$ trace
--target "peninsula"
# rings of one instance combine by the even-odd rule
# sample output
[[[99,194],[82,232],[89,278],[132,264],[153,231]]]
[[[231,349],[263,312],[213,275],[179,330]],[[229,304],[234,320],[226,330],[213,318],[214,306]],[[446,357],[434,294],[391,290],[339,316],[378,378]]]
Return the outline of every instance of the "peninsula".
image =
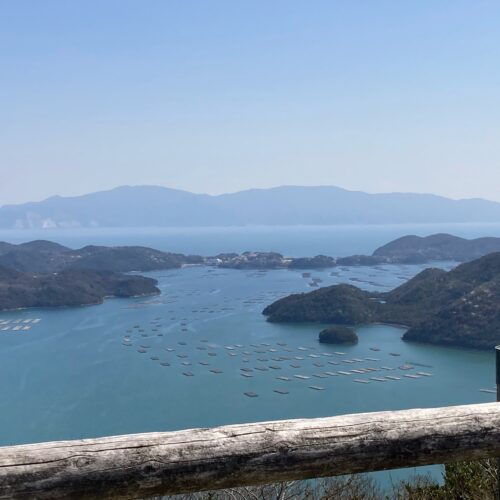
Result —
[[[106,297],[120,297],[125,298],[139,296],[160,294],[156,280],[145,277],[124,275],[108,271],[76,270],[68,270],[57,273],[38,274],[21,272],[0,266],[0,310],[7,310],[25,308],[42,307],[81,306],[102,303]]]
[[[404,284],[387,293],[367,292],[351,285],[342,284],[323,288],[308,293],[294,294],[279,300],[264,309],[263,314],[272,322],[313,322],[336,325],[355,325],[379,322],[408,325],[408,329],[403,336],[404,340],[481,349],[488,349],[500,343],[500,251],[463,264],[448,272],[438,269],[426,269]]]

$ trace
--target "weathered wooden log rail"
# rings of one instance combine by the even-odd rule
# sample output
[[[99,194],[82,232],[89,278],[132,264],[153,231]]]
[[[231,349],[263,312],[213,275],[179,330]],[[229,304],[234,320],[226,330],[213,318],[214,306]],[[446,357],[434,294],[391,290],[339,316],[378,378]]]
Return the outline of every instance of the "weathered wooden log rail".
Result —
[[[291,480],[304,479],[500,456],[500,403],[490,403],[464,406],[357,414],[324,418],[280,421],[161,433],[152,433],[6,447],[0,448],[0,499],[93,498],[142,498],[155,495],[165,495]]]

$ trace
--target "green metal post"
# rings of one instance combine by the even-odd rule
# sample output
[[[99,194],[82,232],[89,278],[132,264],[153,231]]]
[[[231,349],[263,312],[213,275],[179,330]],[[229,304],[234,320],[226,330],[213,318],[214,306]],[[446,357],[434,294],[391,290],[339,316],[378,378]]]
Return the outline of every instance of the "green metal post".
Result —
[[[500,402],[500,345],[495,347],[496,353],[496,379],[497,399],[496,397],[497,402]],[[497,500],[500,500],[500,457],[497,460]]]

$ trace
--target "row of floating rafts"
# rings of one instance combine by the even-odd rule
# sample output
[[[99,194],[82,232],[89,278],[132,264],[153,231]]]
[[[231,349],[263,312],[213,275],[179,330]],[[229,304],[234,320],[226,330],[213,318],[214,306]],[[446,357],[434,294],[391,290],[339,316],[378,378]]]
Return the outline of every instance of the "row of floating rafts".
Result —
[[[277,349],[271,348],[272,344],[266,343],[250,344],[250,346],[256,348],[255,353],[278,352]],[[366,357],[362,359],[360,358],[345,359],[341,362],[351,364],[356,362],[371,361],[375,362],[380,360],[378,358]],[[345,352],[336,351],[333,353],[324,352],[320,355],[316,354],[308,354],[308,357],[315,358],[321,358],[321,356],[330,357],[334,355],[345,355]],[[224,346],[224,348],[228,351],[227,355],[235,356],[239,354],[231,352],[245,347],[243,344],[236,344],[232,346]],[[290,353],[294,351],[286,348],[287,344],[282,342],[278,342],[275,344],[283,348]],[[286,356],[270,358],[276,361],[283,361],[292,359]],[[414,368],[409,363],[398,367],[402,370],[408,370]],[[307,351],[312,349],[310,348],[301,346],[296,349],[300,351]],[[222,346],[218,346],[213,344],[208,344],[208,348],[215,349]],[[253,355],[249,350],[241,352],[246,356]],[[130,336],[126,336],[122,339],[126,342],[131,342]],[[196,349],[201,350],[207,350],[206,346],[197,346]],[[294,356],[293,359],[301,360],[305,358],[301,356]],[[351,370],[352,373],[363,373],[363,370]],[[421,371],[420,376],[428,376],[432,375]],[[187,342],[179,341],[178,344],[183,346],[187,345]],[[176,349],[167,347],[163,349],[171,352]],[[326,361],[331,364],[337,365],[340,363],[333,361]],[[400,353],[388,353],[393,356],[400,356]],[[217,354],[210,351],[207,355],[216,356]],[[268,361],[268,358],[259,358],[260,361]],[[392,370],[395,368],[385,367],[381,369]],[[139,346],[144,350],[151,346]],[[272,369],[280,369],[280,367],[275,366],[271,366]],[[380,348],[370,348],[373,350],[380,351]],[[187,358],[187,355],[177,355],[180,357]],[[324,366],[323,364],[313,363],[317,366]],[[262,349],[262,347],[271,347],[270,349]],[[300,365],[290,365],[293,367],[300,367]],[[201,342],[209,342],[205,339],[202,339]],[[134,328],[139,328],[139,325],[135,325]],[[375,369],[364,369],[374,371]],[[129,332],[132,330],[126,330]],[[349,374],[347,371],[345,374]]]
[[[41,321],[40,317],[35,319],[27,318],[29,319],[25,319],[5,320],[0,320],[0,325],[15,324],[25,324],[30,323],[35,324]]]
[[[316,373],[312,375],[313,377],[324,378],[335,376],[344,375],[360,374],[383,370],[395,370],[395,368],[383,366],[379,368],[371,368],[353,369],[349,371],[344,371]],[[370,377],[370,379],[354,379],[355,382],[367,384],[373,381],[383,382],[401,380],[401,377],[387,375],[383,377]],[[432,376],[432,374],[427,372],[416,372],[416,374],[405,374],[404,377],[415,379]],[[366,361],[380,361],[376,358],[354,358],[351,360],[342,360],[343,362],[350,363]],[[269,365],[269,367],[260,366],[255,368],[256,371],[280,370],[281,366]],[[248,378],[253,376],[251,373],[254,369],[246,368],[241,368],[241,375]],[[294,374],[293,378],[301,380],[308,380],[312,377],[308,375]],[[399,366],[400,370],[408,370],[413,369],[413,366],[407,364]],[[273,389],[274,392],[280,394],[289,394],[289,390],[279,389]],[[243,348],[243,345],[225,346],[228,351],[232,351],[236,348]],[[292,380],[292,378],[284,376],[280,376],[275,379],[288,382]],[[223,373],[221,369],[213,368],[208,371],[215,374]],[[319,386],[309,386],[310,389],[320,391],[326,388]],[[290,357],[273,358],[271,359],[278,361],[290,360]],[[187,377],[193,377],[194,373],[185,371],[181,373]],[[258,395],[252,392],[244,393],[247,397],[257,397]],[[139,352],[147,352],[148,345],[142,345]],[[209,366],[211,364],[200,360],[199,365]],[[187,358],[188,356],[184,354],[176,354],[180,358]],[[159,361],[159,356],[152,356],[151,360]],[[169,362],[161,362],[161,366],[170,366]],[[338,365],[338,362],[331,361],[327,361],[328,363]],[[317,358],[321,356],[310,354],[310,357]],[[289,365],[294,368],[300,368],[300,365]],[[186,366],[191,366],[189,362],[181,363]],[[268,361],[268,358],[258,358],[262,361]],[[333,353],[323,353],[323,355],[331,356]],[[336,352],[337,355],[343,355],[346,353]],[[171,352],[175,349],[169,348],[165,349]],[[186,342],[178,342],[182,345],[187,345]],[[215,357],[216,353],[207,353]],[[245,355],[252,354],[246,350]],[[309,350],[302,346],[301,350]],[[271,344],[262,343],[266,346],[270,346]],[[286,346],[285,342],[278,345]],[[259,347],[256,344],[252,344],[253,347]],[[211,349],[217,346],[211,345]],[[197,346],[203,350],[203,346]],[[275,348],[270,350],[276,352]],[[305,359],[297,356],[296,358]]]
[[[42,320],[38,318],[33,319],[29,318],[29,319],[4,320],[0,320],[0,331],[27,331],[31,329],[31,328]]]

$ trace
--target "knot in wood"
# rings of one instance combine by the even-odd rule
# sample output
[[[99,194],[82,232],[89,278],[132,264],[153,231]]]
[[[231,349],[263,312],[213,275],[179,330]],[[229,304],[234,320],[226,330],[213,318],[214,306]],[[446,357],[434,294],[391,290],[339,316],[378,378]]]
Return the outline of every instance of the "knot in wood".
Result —
[[[89,465],[93,462],[93,459],[90,457],[78,457],[74,462],[74,466],[77,468],[83,468]]]

